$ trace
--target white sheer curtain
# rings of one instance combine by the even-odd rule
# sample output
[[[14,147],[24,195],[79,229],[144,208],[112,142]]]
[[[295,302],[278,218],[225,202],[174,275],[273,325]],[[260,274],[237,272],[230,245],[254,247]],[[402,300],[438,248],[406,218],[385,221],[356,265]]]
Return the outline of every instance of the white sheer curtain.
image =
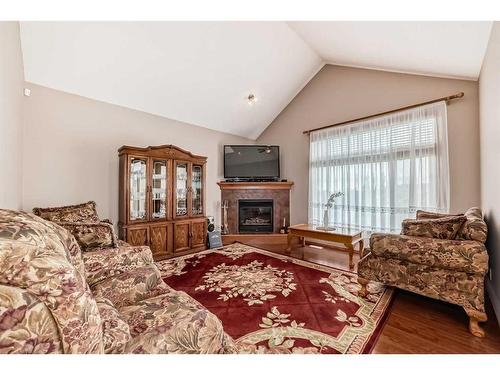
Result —
[[[329,212],[330,225],[357,228],[369,231],[398,232],[403,219],[413,217],[417,209],[447,212],[449,208],[449,177],[446,102],[440,102],[354,123],[312,132],[310,136],[309,201],[308,221],[312,224],[322,224],[324,207],[330,194],[339,191],[344,193]]]

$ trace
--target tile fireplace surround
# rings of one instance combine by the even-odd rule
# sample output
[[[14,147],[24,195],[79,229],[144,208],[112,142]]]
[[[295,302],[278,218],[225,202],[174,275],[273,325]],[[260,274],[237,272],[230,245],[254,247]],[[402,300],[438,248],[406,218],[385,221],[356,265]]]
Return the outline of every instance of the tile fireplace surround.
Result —
[[[273,233],[278,233],[283,222],[284,217],[288,226],[290,223],[290,190],[293,184],[292,182],[219,182],[218,184],[221,190],[221,202],[227,201],[228,207],[228,228],[230,234],[239,234],[238,224],[239,222],[239,200],[273,200]],[[248,234],[250,232],[243,232]]]

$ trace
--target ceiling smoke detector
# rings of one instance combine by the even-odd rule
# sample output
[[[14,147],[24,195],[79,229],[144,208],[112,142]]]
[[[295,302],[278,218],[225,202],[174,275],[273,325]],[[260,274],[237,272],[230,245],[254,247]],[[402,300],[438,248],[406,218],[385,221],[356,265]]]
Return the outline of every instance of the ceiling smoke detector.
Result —
[[[253,94],[249,94],[247,98],[249,104],[252,105],[258,101],[257,97]]]

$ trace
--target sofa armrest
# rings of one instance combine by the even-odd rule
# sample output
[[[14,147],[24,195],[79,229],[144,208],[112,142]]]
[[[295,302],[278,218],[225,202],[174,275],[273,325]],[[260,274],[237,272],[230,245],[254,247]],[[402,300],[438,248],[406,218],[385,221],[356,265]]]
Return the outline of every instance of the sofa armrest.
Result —
[[[56,222],[56,224],[68,230],[76,239],[82,251],[88,251],[95,248],[114,248],[118,247],[117,237],[116,237],[113,226],[106,222],[101,221],[99,222]]]
[[[110,277],[115,276],[142,267],[153,264],[154,263],[151,250],[146,246],[122,246],[117,248],[106,248],[93,251],[84,252],[82,255],[87,277],[87,282],[92,285]]]
[[[488,255],[484,244],[476,241],[464,240],[451,240],[391,234],[374,233],[370,238],[370,250],[372,254],[378,257],[392,258],[402,260],[413,263],[422,264],[438,268],[446,268],[471,273],[477,273],[486,274],[488,267]]]

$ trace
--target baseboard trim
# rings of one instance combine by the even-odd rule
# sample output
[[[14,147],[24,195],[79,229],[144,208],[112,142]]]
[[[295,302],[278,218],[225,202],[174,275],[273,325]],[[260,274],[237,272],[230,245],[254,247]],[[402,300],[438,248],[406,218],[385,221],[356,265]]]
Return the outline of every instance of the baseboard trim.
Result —
[[[497,321],[500,325],[500,299],[498,295],[496,293],[492,284],[492,280],[488,280],[486,284],[486,288],[488,292],[489,298],[493,306],[494,311],[497,319]]]

